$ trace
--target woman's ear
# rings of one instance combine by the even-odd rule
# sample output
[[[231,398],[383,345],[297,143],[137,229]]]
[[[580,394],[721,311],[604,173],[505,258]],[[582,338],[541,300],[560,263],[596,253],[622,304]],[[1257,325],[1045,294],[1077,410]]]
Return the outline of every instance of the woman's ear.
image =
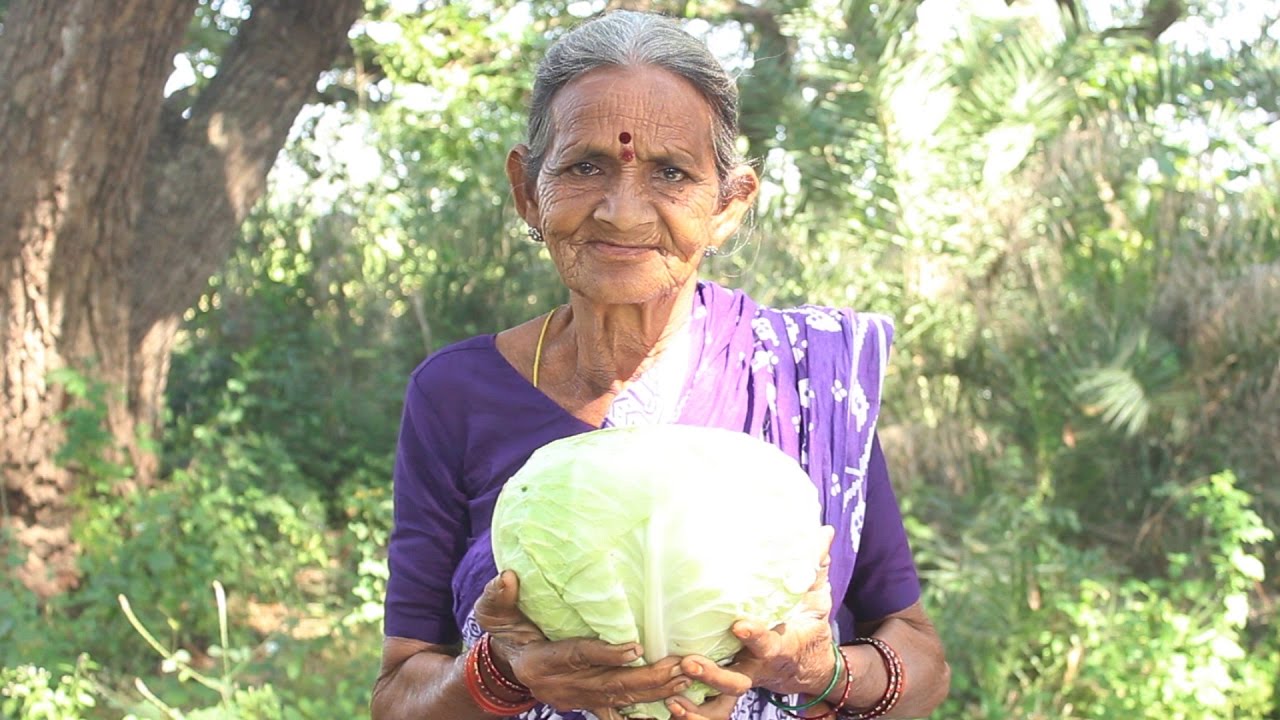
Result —
[[[506,162],[506,171],[518,214],[530,227],[539,228],[540,214],[537,207],[536,188],[536,177],[531,177],[528,172],[527,163],[530,151],[526,145],[521,144],[514,147],[508,154]]]
[[[733,169],[724,181],[717,211],[712,218],[712,244],[717,248],[730,238],[739,228],[747,211],[753,206],[759,189],[758,177],[750,166],[744,164]]]

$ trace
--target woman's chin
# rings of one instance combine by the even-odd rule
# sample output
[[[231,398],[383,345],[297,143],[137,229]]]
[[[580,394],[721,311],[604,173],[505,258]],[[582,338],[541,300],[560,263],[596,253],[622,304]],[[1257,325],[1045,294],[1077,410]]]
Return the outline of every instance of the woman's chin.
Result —
[[[679,293],[680,287],[672,282],[672,278],[607,278],[596,276],[591,282],[570,284],[570,288],[576,294],[597,305],[636,305],[665,302],[669,301]]]

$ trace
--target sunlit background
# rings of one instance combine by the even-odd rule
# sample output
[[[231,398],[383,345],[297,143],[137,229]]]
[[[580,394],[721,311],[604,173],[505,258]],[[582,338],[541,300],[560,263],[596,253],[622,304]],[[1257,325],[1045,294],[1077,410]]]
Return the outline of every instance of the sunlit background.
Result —
[[[1274,534],[1280,511],[1280,2],[1257,0],[1087,0],[1070,11],[1054,0],[653,1],[639,5],[678,13],[741,80],[743,121],[740,148],[764,178],[760,204],[728,255],[709,261],[705,275],[772,303],[823,302],[890,314],[897,329],[880,433],[955,679],[940,719],[1280,719],[1280,558]],[[405,378],[426,354],[452,341],[518,324],[565,299],[543,248],[529,243],[510,206],[502,161],[521,136],[534,65],[550,41],[606,3],[372,1],[350,34],[353,51],[319,81],[319,101],[303,110],[231,262],[187,313],[170,373],[162,484],[127,497],[87,493],[76,507],[84,580],[75,592],[39,607],[16,582],[0,582],[0,715],[27,718],[343,718],[363,716],[378,665],[392,456]],[[180,98],[207,83],[253,2],[203,0],[165,92]],[[72,432],[67,458],[91,441]]]

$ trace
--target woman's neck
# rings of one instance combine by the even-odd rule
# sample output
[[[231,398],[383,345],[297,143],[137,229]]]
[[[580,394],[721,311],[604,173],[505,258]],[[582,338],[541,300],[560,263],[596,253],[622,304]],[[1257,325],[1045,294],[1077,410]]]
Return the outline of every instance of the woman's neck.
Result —
[[[572,353],[566,353],[574,368],[574,379],[592,393],[615,394],[650,367],[688,325],[695,287],[691,285],[673,295],[642,304],[626,305],[602,305],[576,294],[570,300],[567,326],[561,331],[560,342],[571,343]]]

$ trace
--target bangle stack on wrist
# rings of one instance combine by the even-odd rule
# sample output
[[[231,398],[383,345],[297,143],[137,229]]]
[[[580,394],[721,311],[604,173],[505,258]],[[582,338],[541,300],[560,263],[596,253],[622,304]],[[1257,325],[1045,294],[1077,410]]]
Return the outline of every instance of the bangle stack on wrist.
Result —
[[[888,679],[886,690],[877,703],[868,710],[861,712],[853,712],[841,710],[838,716],[839,720],[869,720],[886,715],[898,702],[905,686],[906,674],[900,656],[884,641],[876,637],[856,638],[852,644],[857,645],[871,645],[877,652],[883,661]]]
[[[869,720],[882,717],[892,710],[900,698],[905,684],[905,671],[900,656],[884,641],[874,637],[854,639],[853,645],[871,645],[877,652],[884,663],[888,681],[884,694],[869,710],[855,711],[844,707],[849,697],[854,680],[851,666],[836,640],[832,640],[836,661],[832,680],[822,694],[803,704],[789,705],[782,703],[776,694],[765,692],[768,702],[793,718],[802,718],[806,720],[816,720],[833,717],[839,720]],[[820,715],[805,716],[796,714],[827,700],[842,676],[844,677],[844,688],[839,699],[831,704],[831,709]]]
[[[505,717],[520,714],[533,708],[538,703],[529,688],[518,682],[504,676],[493,661],[491,652],[491,636],[485,633],[468,652],[465,663],[466,685],[471,698],[479,708],[488,713]],[[486,682],[490,678],[505,694],[519,699],[509,700],[499,696],[497,691]]]

